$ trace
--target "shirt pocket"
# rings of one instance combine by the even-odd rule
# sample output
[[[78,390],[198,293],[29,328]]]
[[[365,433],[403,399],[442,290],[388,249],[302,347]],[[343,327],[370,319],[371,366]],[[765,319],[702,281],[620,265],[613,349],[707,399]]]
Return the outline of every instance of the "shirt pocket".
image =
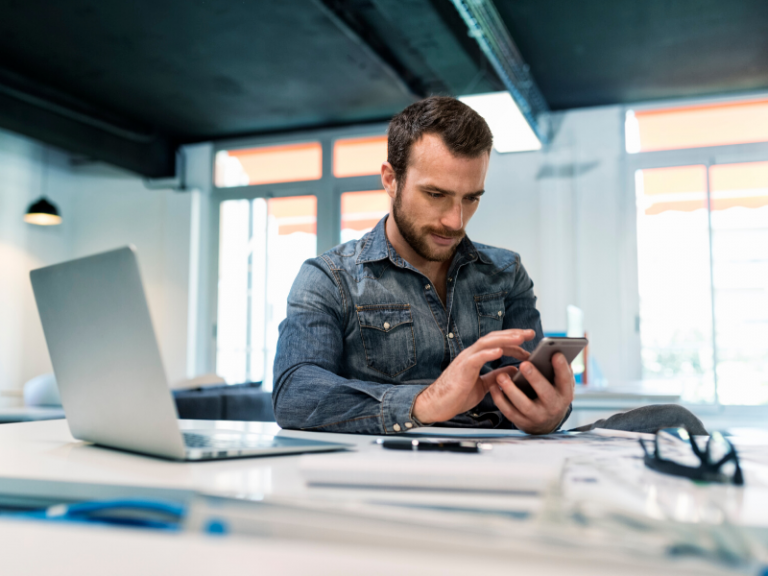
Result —
[[[395,376],[415,366],[416,362],[415,340],[413,326],[413,320],[409,303],[382,305],[356,306],[357,313],[367,366],[376,371],[391,377]]]
[[[504,298],[507,293],[506,291],[491,294],[479,295],[474,296],[478,317],[478,338],[484,336],[493,331],[502,330],[505,313],[505,307]]]

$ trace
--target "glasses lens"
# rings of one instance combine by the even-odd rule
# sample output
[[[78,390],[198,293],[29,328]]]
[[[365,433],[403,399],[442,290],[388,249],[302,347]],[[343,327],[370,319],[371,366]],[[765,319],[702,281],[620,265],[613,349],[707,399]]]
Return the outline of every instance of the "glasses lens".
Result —
[[[711,465],[717,463],[729,453],[731,452],[732,448],[727,439],[719,432],[716,431],[711,433],[708,443],[707,453],[708,461]]]
[[[659,458],[686,466],[696,468],[701,464],[700,460],[694,453],[691,447],[688,434],[686,430],[681,428],[661,429],[657,434],[656,440],[659,454]]]
[[[715,431],[711,434],[708,442],[707,455],[708,462],[714,465],[734,450],[729,441],[720,433]],[[736,473],[736,464],[734,460],[730,460],[722,465],[719,471],[722,475],[728,478],[733,478]]]

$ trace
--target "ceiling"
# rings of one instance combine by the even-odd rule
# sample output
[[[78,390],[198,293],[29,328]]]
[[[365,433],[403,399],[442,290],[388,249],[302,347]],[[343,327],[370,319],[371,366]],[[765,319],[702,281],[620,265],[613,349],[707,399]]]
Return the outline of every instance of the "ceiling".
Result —
[[[152,178],[174,174],[174,153],[179,144],[248,135],[385,120],[411,102],[425,95],[479,93],[503,88],[449,0],[294,0],[277,2],[206,0],[0,0],[0,126],[82,155],[103,160]],[[552,110],[768,89],[768,3],[763,0],[494,0],[497,8]]]

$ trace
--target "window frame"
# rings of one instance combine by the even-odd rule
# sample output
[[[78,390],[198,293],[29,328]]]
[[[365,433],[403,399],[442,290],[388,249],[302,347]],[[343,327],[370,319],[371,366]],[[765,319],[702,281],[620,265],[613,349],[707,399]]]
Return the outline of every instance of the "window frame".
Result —
[[[628,232],[624,236],[626,265],[622,275],[625,279],[625,318],[634,318],[634,328],[631,340],[633,350],[631,356],[633,371],[641,378],[640,304],[639,293],[637,219],[635,180],[635,171],[640,170],[677,167],[693,165],[703,165],[707,172],[707,194],[710,192],[709,171],[712,166],[719,165],[768,161],[768,142],[740,144],[630,153],[626,149],[626,123],[622,122],[622,162],[624,166],[624,229]],[[759,93],[727,97],[674,100],[648,104],[625,105],[622,109],[622,118],[626,119],[627,111],[640,111],[754,100],[768,97],[767,93]],[[717,377],[715,369],[715,398],[713,404],[701,404],[720,410],[722,406],[719,399]],[[716,318],[713,322],[713,331],[716,324]],[[629,335],[630,331],[625,329],[625,334]]]
[[[231,200],[252,200],[258,198],[264,199],[311,195],[317,197],[317,254],[322,254],[340,243],[341,233],[341,195],[345,192],[382,190],[381,175],[345,177],[334,177],[333,172],[333,147],[335,140],[381,136],[386,134],[387,122],[332,129],[307,130],[298,132],[222,140],[214,142],[210,159],[210,188],[208,218],[205,224],[210,240],[207,244],[208,277],[206,310],[207,344],[204,356],[210,372],[216,372],[216,359],[218,308],[220,219],[221,202]],[[320,179],[314,180],[238,186],[234,187],[217,187],[215,183],[215,160],[217,152],[225,150],[298,144],[308,142],[320,142],[322,150],[322,174]]]

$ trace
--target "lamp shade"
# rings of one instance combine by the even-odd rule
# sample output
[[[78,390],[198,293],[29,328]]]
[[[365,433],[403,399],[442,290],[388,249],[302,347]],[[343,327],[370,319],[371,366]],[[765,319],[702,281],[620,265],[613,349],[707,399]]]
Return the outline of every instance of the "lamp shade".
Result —
[[[47,226],[50,225],[57,225],[61,223],[62,219],[56,206],[45,198],[41,197],[40,199],[30,205],[24,217],[24,221],[31,224]]]

